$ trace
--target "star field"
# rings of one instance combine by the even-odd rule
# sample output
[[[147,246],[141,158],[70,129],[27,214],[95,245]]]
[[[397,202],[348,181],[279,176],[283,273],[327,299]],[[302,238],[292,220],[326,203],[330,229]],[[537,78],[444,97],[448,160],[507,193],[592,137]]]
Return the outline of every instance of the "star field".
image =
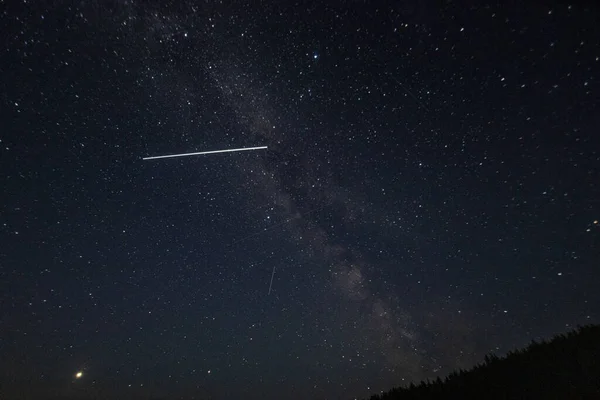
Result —
[[[207,2],[66,1],[53,6],[9,0],[0,7],[0,181],[0,397],[26,399],[69,398],[232,399],[353,399],[472,366],[490,352],[500,354],[581,324],[600,323],[600,195],[600,8],[583,3],[511,4],[432,2],[269,2],[250,4]],[[264,150],[152,160],[143,157],[268,145]]]

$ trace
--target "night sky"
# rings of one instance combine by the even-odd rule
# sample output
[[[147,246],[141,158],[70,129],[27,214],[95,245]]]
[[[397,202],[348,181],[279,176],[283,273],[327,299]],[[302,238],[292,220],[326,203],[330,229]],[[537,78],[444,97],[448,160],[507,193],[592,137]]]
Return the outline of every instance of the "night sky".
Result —
[[[600,9],[588,3],[485,4],[480,2],[222,2],[97,0],[76,2],[0,2],[0,397],[14,399],[78,398],[159,399],[352,399],[472,366],[490,352],[500,354],[581,325],[600,322]],[[154,160],[142,157],[257,146],[269,149]]]

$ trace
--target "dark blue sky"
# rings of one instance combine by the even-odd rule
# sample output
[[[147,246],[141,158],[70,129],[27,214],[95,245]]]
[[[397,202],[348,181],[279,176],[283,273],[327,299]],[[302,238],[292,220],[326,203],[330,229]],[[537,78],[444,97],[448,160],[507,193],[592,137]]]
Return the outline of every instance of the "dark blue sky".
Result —
[[[600,235],[600,10],[580,3],[543,5],[423,2],[401,5],[395,2],[278,2],[249,5],[190,2],[63,2],[50,7],[9,0],[0,10],[0,181],[0,394],[17,399],[161,398],[352,399],[474,365],[490,352],[501,353],[582,324],[600,322]],[[144,156],[268,145],[266,150],[144,161]]]

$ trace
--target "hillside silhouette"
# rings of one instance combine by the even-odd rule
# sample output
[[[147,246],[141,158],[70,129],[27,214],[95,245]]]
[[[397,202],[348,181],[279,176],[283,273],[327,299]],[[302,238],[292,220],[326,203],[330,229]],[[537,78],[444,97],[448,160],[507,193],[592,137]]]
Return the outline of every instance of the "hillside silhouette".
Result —
[[[486,355],[483,363],[477,365],[469,370],[460,370],[452,373],[443,380],[439,378],[404,387],[395,388],[382,394],[370,396],[370,400],[486,399],[600,399],[600,325],[587,325],[570,332],[556,336],[551,341],[533,342],[525,349],[509,352],[505,357],[499,357],[493,354]]]

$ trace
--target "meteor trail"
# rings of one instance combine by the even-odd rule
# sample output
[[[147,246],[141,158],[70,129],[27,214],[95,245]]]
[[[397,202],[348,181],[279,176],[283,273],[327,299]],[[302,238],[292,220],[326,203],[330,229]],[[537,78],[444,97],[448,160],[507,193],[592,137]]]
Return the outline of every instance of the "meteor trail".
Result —
[[[273,268],[270,284],[268,292],[268,294],[269,296],[272,288],[273,279],[275,271],[275,265]]]
[[[267,149],[267,146],[261,146],[257,147],[252,147],[244,148],[230,149],[210,151],[200,152],[187,153],[168,155],[148,157],[141,158],[144,160],[160,159],[167,158],[181,157],[188,156],[201,155],[219,153],[231,152],[246,151],[254,150]]]

